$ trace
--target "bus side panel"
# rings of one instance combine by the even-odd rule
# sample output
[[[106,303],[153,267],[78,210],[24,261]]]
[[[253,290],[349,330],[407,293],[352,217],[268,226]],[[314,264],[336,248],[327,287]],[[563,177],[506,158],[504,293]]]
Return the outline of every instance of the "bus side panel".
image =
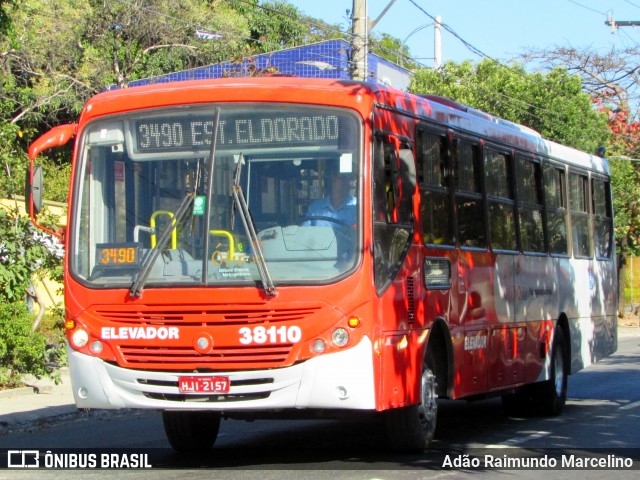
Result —
[[[495,318],[494,286],[493,281],[494,271],[492,254],[482,251],[470,251],[457,250],[457,257],[452,263],[452,275],[455,275],[454,288],[452,292],[457,310],[457,322],[461,328],[454,338],[454,387],[453,396],[456,398],[485,392],[487,388],[489,355],[489,318]]]
[[[558,263],[560,312],[565,314],[568,320],[571,355],[571,373],[574,373],[615,352],[617,348],[617,322],[615,310],[616,301],[615,286],[615,270],[613,262],[603,262],[587,259],[563,259]]]
[[[417,362],[418,358],[422,359],[424,352],[424,342],[419,342],[427,336],[417,331],[409,331],[407,332],[385,333],[382,340],[381,352],[383,357],[382,368],[381,394],[379,405],[379,410],[383,410],[405,406],[419,402],[420,379],[422,362]]]
[[[526,326],[525,367],[524,382],[530,383],[541,379],[544,371],[545,361],[550,347],[551,335],[555,323],[559,315],[558,301],[559,295],[559,288],[556,267],[558,260],[549,256],[531,255],[519,255],[516,264],[515,292],[516,290],[515,319],[517,323],[523,322]]]

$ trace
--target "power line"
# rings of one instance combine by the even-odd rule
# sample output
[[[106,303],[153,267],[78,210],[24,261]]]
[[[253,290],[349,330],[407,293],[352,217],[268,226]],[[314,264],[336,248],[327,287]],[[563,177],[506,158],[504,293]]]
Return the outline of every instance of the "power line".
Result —
[[[576,5],[581,7],[585,9],[593,12],[602,15],[606,16],[608,14],[606,12],[602,12],[595,9],[591,7],[585,5],[581,3],[574,0],[567,0],[568,2]]]
[[[630,1],[631,0],[625,0],[625,2],[637,8],[640,8],[640,5],[639,5],[635,3]]]
[[[466,47],[475,54],[480,56],[491,60],[499,64],[499,62],[470,43],[463,38],[456,32],[450,27],[446,23],[440,22],[441,27],[448,31],[450,33],[456,38]],[[409,0],[415,7],[428,17],[434,22],[436,22],[436,18],[425,10],[420,6],[413,0]]]

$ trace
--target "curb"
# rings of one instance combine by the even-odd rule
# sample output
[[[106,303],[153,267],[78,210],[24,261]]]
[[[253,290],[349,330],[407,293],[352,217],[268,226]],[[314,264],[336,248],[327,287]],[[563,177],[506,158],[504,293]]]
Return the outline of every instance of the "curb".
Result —
[[[10,398],[16,396],[35,394],[45,394],[52,393],[54,387],[57,386],[52,378],[46,377],[37,378],[31,375],[26,375],[22,380],[23,385],[25,386],[8,389],[0,390],[0,398]],[[59,377],[68,374],[69,370],[68,366],[64,366],[57,369]]]
[[[24,395],[37,393],[37,388],[32,386],[27,386],[23,387],[20,387],[12,389],[0,390],[0,398],[9,398]]]

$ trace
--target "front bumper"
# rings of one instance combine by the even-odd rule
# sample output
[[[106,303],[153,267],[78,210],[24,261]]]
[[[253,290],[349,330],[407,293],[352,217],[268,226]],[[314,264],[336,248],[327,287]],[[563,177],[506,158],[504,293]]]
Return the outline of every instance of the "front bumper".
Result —
[[[322,355],[293,366],[275,369],[219,372],[210,375],[229,377],[231,384],[229,394],[181,394],[178,389],[178,377],[182,375],[194,375],[193,372],[168,372],[125,369],[81,353],[67,346],[73,392],[77,407],[101,409],[136,408],[183,410],[249,411],[293,408],[298,409],[337,409],[370,410],[375,409],[375,398],[372,345],[369,338],[365,337],[354,347],[337,353]]]

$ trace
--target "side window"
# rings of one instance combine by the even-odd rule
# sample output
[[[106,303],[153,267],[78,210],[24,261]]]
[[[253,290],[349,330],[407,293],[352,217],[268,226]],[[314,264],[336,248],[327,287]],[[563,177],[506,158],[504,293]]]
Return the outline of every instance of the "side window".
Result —
[[[485,224],[483,211],[482,192],[482,165],[479,145],[466,140],[458,140],[454,145],[454,174],[455,206],[457,213],[457,231],[458,241],[461,247],[474,247],[485,248],[487,245]]]
[[[516,184],[518,200],[519,230],[522,250],[526,252],[537,252],[542,253],[546,251],[544,239],[542,193],[542,174],[540,161],[516,155]]]
[[[592,178],[592,193],[594,221],[594,243],[596,256],[599,258],[610,258],[611,256],[613,241],[613,234],[612,213],[610,189],[610,185],[608,181]]]
[[[423,240],[425,244],[454,245],[455,241],[453,236],[451,200],[450,193],[450,171],[448,153],[448,142],[445,134],[419,129],[417,137],[417,169],[421,200],[421,217],[423,233]]]
[[[543,169],[544,183],[544,196],[546,212],[546,221],[547,239],[550,253],[566,255],[568,251],[566,209],[566,197],[565,174],[564,170],[551,164],[545,164]]]
[[[488,214],[491,247],[498,250],[517,250],[514,194],[513,193],[513,171],[511,156],[488,147],[485,151],[485,177],[488,206]]]
[[[385,136],[376,136],[374,146],[373,185],[374,207],[374,265],[375,283],[379,294],[383,291],[397,272],[405,256],[413,231],[413,196],[416,184],[415,160],[409,147],[396,139]]]
[[[573,252],[575,257],[591,257],[590,239],[588,186],[588,176],[575,173],[569,173],[569,200],[571,216],[571,221]]]

